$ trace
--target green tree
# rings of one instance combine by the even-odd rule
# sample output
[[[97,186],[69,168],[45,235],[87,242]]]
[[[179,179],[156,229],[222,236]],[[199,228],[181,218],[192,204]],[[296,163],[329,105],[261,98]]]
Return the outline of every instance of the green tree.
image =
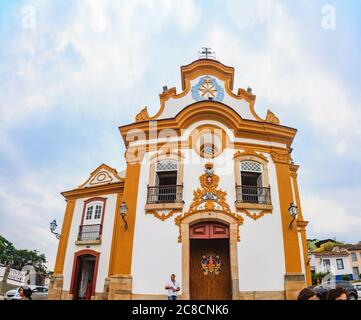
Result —
[[[0,236],[0,263],[4,264],[5,265],[11,265],[13,261],[13,259],[15,255],[16,250],[12,243],[5,239],[4,237]]]
[[[46,261],[46,258],[44,254],[40,254],[37,250],[30,250],[22,249],[20,250],[16,249],[12,243],[4,238],[5,237],[0,236],[0,262],[15,269],[20,270],[30,261],[31,261],[37,272],[47,273],[47,269],[45,265]]]

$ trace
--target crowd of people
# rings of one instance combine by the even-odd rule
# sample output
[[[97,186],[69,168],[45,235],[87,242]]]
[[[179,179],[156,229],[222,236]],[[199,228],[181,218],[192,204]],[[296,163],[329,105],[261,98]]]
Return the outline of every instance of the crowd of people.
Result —
[[[348,296],[347,292],[344,288],[338,287],[334,289],[332,289],[329,291],[325,300],[348,300]],[[298,296],[298,300],[320,300],[316,293],[313,289],[309,288],[302,289]]]

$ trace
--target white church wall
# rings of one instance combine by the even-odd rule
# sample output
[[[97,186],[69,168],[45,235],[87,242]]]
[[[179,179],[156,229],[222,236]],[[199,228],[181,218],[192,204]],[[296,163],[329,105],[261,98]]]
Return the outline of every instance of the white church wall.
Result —
[[[152,295],[166,294],[164,287],[169,278],[172,273],[176,274],[177,280],[181,284],[181,245],[177,242],[178,238],[178,227],[175,225],[173,217],[163,221],[159,220],[151,214],[146,214],[145,209],[147,194],[147,187],[149,176],[149,154],[147,153],[141,166],[139,189],[138,190],[137,212],[135,224],[133,247],[132,266],[133,286],[132,290],[134,294],[154,294]]]
[[[255,221],[249,217],[245,217],[244,223],[240,228],[240,237],[241,241],[238,244],[238,257],[239,263],[238,267],[239,273],[239,285],[240,291],[279,291],[284,290],[284,285],[285,263],[282,227],[281,215],[277,181],[275,167],[271,157],[266,153],[269,162],[268,164],[269,178],[271,190],[271,197],[273,208],[272,214],[267,214]]]
[[[149,214],[145,214],[144,208],[146,203],[147,189],[149,174],[149,163],[147,155],[141,169],[137,212],[132,266],[133,284],[133,294],[165,294],[164,287],[165,282],[171,273],[175,273],[179,282],[181,283],[181,244],[177,243],[178,229],[174,222],[174,217],[162,221]],[[266,153],[269,163],[269,177],[271,188],[272,205],[274,209],[272,214],[267,214],[256,221],[241,214],[246,219],[240,229],[241,240],[238,244],[239,274],[239,281],[240,291],[273,291],[284,290],[285,263],[282,228],[278,190],[275,167],[270,156]],[[194,149],[182,150],[184,157],[183,198],[185,203],[182,211],[187,211],[193,199],[193,191],[200,186],[199,178],[204,172],[205,159],[201,158]],[[224,151],[222,155],[213,160],[216,174],[220,176],[219,187],[227,192],[227,199],[232,211],[235,211],[235,202],[236,198],[233,154],[234,149]]]
[[[108,274],[110,255],[115,213],[117,196],[116,194],[108,194],[101,197],[107,198],[104,216],[101,244],[99,245],[76,245],[75,243],[78,237],[79,227],[81,223],[84,203],[88,198],[77,199],[75,204],[74,213],[71,226],[66,253],[64,265],[64,270],[63,274],[64,278],[63,283],[63,291],[69,291],[70,289],[74,260],[74,254],[77,252],[85,249],[100,252],[98,269],[96,287],[95,292],[100,293],[104,291],[104,284]]]

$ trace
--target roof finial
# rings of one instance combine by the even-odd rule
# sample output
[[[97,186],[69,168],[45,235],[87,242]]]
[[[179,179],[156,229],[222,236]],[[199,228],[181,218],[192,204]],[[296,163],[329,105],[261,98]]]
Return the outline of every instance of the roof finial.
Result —
[[[211,51],[211,48],[209,47],[202,47],[202,51],[198,51],[198,58],[200,59],[204,58],[206,59],[213,58],[211,59],[216,59],[215,52],[216,51]]]

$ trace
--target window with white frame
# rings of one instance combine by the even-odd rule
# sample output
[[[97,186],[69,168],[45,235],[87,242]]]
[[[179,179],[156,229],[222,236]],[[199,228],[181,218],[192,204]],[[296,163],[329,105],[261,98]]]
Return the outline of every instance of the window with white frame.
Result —
[[[343,270],[344,268],[343,259],[336,259],[337,269],[339,270]]]
[[[100,224],[101,222],[103,207],[103,202],[95,201],[97,202],[91,202],[86,205],[85,212],[85,218],[83,222],[83,225]]]
[[[325,271],[327,272],[331,271],[331,267],[330,260],[328,259],[323,259],[323,266]]]
[[[355,262],[357,261],[357,258],[356,253],[352,252],[351,255],[352,261]]]

